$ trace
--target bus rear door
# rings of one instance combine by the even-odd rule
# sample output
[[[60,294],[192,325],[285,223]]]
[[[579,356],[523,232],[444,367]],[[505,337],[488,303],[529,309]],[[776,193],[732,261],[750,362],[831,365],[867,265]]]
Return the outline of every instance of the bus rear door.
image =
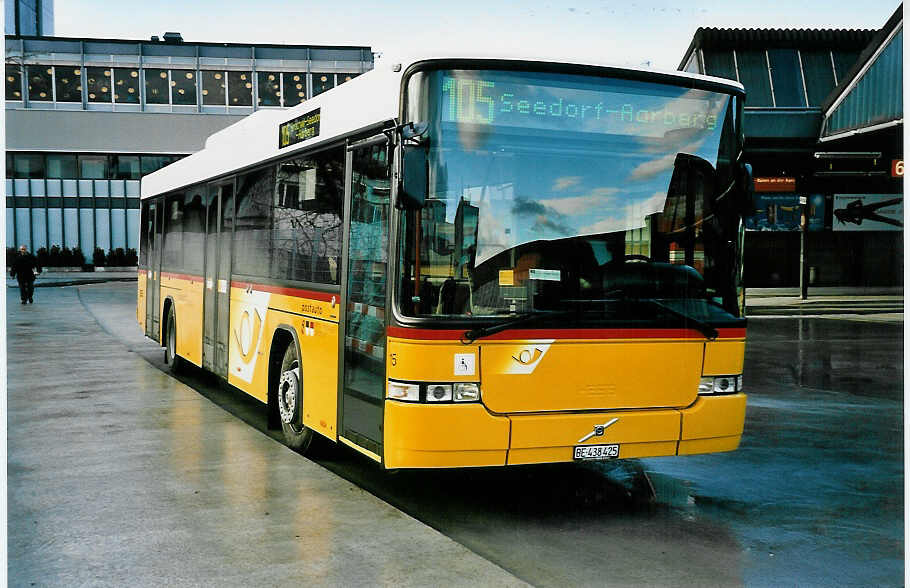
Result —
[[[163,202],[149,202],[148,223],[141,229],[146,232],[148,249],[147,262],[146,293],[146,310],[145,335],[159,342],[160,324],[160,280],[163,216]]]
[[[204,291],[203,314],[203,367],[208,370],[224,378],[228,377],[228,354],[229,316],[231,281],[230,277],[231,265],[231,250],[234,208],[234,187],[232,183],[210,185],[207,197],[207,215],[205,247]]]

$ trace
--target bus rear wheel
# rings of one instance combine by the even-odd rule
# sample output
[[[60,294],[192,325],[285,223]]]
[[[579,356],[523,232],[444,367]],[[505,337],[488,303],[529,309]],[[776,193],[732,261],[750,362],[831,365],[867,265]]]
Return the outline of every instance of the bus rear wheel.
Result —
[[[283,431],[287,445],[300,453],[306,453],[313,441],[313,431],[304,425],[302,421],[303,390],[300,365],[295,346],[292,342],[285,351],[282,361],[278,379],[276,395],[279,414]]]
[[[166,324],[165,345],[165,360],[168,365],[171,372],[176,374],[181,372],[183,367],[183,360],[176,352],[176,336],[177,330],[174,307],[171,305],[168,310],[168,315]]]

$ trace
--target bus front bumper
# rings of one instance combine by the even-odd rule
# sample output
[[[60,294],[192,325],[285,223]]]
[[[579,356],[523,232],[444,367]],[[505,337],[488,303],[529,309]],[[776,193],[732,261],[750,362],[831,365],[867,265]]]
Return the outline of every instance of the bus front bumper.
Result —
[[[427,468],[508,465],[573,461],[575,446],[619,444],[619,458],[635,458],[730,451],[738,448],[745,419],[746,394],[699,396],[695,403],[684,409],[652,409],[573,413],[550,413],[493,415],[481,404],[456,404],[434,405],[406,403],[388,400],[385,404],[384,427],[384,463],[386,468]]]

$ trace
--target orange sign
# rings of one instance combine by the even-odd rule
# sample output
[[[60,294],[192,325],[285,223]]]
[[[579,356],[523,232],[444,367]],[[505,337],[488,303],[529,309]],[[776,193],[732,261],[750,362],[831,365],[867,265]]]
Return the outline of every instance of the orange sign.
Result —
[[[796,179],[792,177],[754,177],[755,192],[796,192]]]
[[[899,178],[904,176],[904,163],[902,159],[893,159],[891,165],[891,177],[895,178]]]

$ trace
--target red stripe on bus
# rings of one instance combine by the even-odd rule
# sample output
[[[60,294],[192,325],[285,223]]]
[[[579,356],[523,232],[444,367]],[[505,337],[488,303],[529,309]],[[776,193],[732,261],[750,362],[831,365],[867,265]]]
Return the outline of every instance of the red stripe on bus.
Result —
[[[159,277],[165,278],[163,277],[179,279],[196,281],[200,281],[200,283],[203,279],[201,275],[194,275],[178,273],[166,272],[161,272]]]
[[[244,289],[251,286],[253,290],[267,292],[282,295],[312,299],[327,302],[338,301],[339,295],[335,293],[320,292],[297,288],[258,284],[249,282],[231,281],[231,287]]]
[[[695,329],[643,329],[625,328],[623,329],[517,329],[503,331],[483,338],[487,340],[535,339],[658,339],[662,338],[677,339],[705,339],[704,335]],[[431,340],[461,340],[466,330],[437,330],[389,326],[387,330],[388,336],[408,339]],[[719,328],[718,339],[728,339],[745,338],[746,328]]]

